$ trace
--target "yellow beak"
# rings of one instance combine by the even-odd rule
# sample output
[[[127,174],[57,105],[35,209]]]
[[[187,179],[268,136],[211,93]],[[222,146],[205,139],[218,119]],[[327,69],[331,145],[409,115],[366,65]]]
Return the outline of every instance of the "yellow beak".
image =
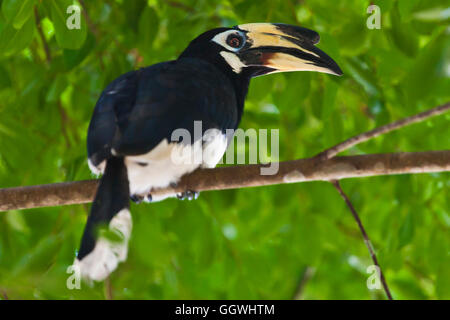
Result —
[[[300,27],[283,24],[264,23],[240,24],[236,28],[246,33],[247,39],[247,44],[239,54],[240,60],[247,66],[263,66],[268,68],[272,72],[305,71],[314,71],[342,76],[342,72],[336,62],[325,53],[315,46],[319,41],[320,37],[315,31]]]

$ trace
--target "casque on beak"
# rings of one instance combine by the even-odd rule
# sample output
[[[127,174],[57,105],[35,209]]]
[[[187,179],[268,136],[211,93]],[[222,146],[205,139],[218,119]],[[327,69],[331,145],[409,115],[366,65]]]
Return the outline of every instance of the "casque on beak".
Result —
[[[320,38],[317,32],[301,27],[283,24],[263,23],[252,23],[235,26],[236,28],[245,32],[247,37],[247,42],[243,49],[239,52],[239,57],[242,63],[248,66],[263,66],[272,70],[271,72],[306,71],[314,71],[332,74],[339,76],[343,74],[337,63],[321,50],[315,46],[319,41]]]

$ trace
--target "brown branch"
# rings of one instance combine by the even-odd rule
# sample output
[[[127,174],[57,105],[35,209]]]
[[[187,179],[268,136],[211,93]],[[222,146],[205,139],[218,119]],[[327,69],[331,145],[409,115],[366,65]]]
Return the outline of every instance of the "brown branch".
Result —
[[[350,200],[341,187],[339,181],[333,180],[331,182],[338,191],[346,203],[353,216],[357,223],[365,242],[366,246],[368,249],[373,262],[377,266],[380,273],[380,279],[382,283],[385,292],[389,300],[393,300],[393,299],[386,281],[380,265],[379,264],[371,242],[369,237],[360,219],[358,214]]]
[[[114,300],[113,291],[113,290],[110,277],[109,275],[105,280],[104,283],[104,292],[105,300]]]
[[[361,143],[365,142],[378,136],[401,128],[411,124],[423,121],[427,119],[444,113],[450,110],[450,102],[418,114],[394,122],[363,133],[353,137],[335,146],[320,153],[315,157],[318,159],[325,160],[333,158],[339,153]],[[354,207],[349,199],[342,189],[338,180],[332,180],[331,182],[345,201],[358,225],[373,262],[380,269],[380,279],[388,299],[392,300],[392,296],[389,289],[383,273],[379,264],[371,243],[360,219]]]
[[[183,10],[189,13],[195,13],[195,9],[181,2],[168,0],[164,2],[169,6]]]
[[[213,169],[200,169],[183,177],[176,187],[153,190],[152,194],[156,196],[166,195],[189,190],[204,191],[229,189],[311,181],[325,181],[372,176],[434,172],[450,172],[450,150],[421,152],[377,154],[337,157],[323,161],[317,158],[302,159],[277,163],[280,167],[275,175],[261,175],[261,169],[268,165],[253,165],[221,167]],[[0,211],[85,203],[92,201],[97,187],[98,179],[82,181],[0,189]]]
[[[420,122],[432,117],[443,114],[444,113],[450,111],[450,101],[442,105],[426,111],[391,123],[360,134],[344,141],[331,148],[324,151],[318,154],[317,157],[323,160],[331,158],[339,153],[352,147],[356,145],[386,133],[396,130],[414,123]]]
[[[315,271],[314,267],[306,266],[303,271],[298,282],[295,293],[293,296],[293,300],[300,300],[304,299],[303,297],[304,289],[307,283],[313,276],[315,272]]]
[[[66,143],[66,147],[71,148],[71,144],[68,132],[68,128],[70,120],[63,106],[62,105],[61,100],[58,100],[57,105],[58,111],[60,115],[61,129],[61,131]]]
[[[431,117],[439,115],[450,110],[450,103],[446,103],[446,104],[439,106],[413,116],[405,118],[389,124],[376,128],[353,137],[341,143],[318,154],[315,159],[326,160],[333,158],[339,153],[356,145],[367,141],[385,133],[402,128],[411,124],[426,120]],[[334,179],[330,181],[338,191],[345,201],[357,223],[359,227],[369,251],[369,252],[374,263],[380,269],[380,277],[386,294],[389,300],[393,300],[384,276],[381,270],[381,266],[379,264],[371,243],[359,217],[350,200],[341,188],[339,181]]]

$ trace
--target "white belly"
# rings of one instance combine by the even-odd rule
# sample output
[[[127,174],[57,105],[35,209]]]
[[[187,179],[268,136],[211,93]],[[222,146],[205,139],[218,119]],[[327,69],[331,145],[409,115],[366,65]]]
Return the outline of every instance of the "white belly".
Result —
[[[166,139],[160,142],[156,147],[146,154],[137,156],[129,156],[125,158],[125,163],[127,167],[130,190],[130,195],[139,195],[146,196],[153,188],[163,188],[168,186],[172,183],[177,183],[182,176],[193,171],[199,167],[213,168],[219,162],[226,150],[228,143],[225,135],[219,130],[208,130],[201,140],[196,141],[194,144],[172,143],[168,143]],[[163,200],[153,198],[152,201],[156,201]]]

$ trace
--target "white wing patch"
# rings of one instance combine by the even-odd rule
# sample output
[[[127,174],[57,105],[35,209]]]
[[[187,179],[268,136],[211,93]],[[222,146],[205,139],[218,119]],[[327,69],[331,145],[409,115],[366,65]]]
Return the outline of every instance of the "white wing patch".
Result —
[[[156,147],[146,154],[137,156],[127,157],[125,161],[128,171],[128,177],[130,185],[130,194],[146,195],[154,188],[163,188],[179,181],[182,176],[191,172],[201,166],[207,168],[211,168],[215,167],[222,157],[226,150],[228,143],[225,135],[219,129],[211,129],[206,131],[204,136],[193,144],[186,144],[175,142],[170,143],[165,139],[159,143]],[[159,201],[165,198],[153,198],[152,201]]]
[[[228,145],[227,136],[217,129],[210,129],[205,132],[204,136],[193,144],[185,144],[176,142],[170,143],[165,139],[159,143],[156,147],[146,154],[138,156],[130,156],[125,158],[125,163],[127,167],[130,190],[130,194],[146,195],[154,188],[161,188],[177,182],[182,176],[191,172],[199,167],[212,168],[220,161]],[[102,281],[113,271],[117,268],[118,264],[126,260],[128,249],[128,242],[130,238],[132,226],[131,216],[128,209],[123,209],[112,219],[109,225],[110,230],[123,236],[123,242],[112,242],[104,238],[99,238],[94,249],[81,260],[75,259],[74,266],[79,268],[82,278],[91,281]],[[91,169],[96,174],[104,171],[104,162],[97,167],[93,166],[91,161],[87,161]],[[167,197],[153,198],[152,201],[160,201]]]
[[[126,156],[125,163],[127,168],[130,190],[130,195],[146,195],[154,188],[163,188],[179,181],[182,176],[191,172],[199,167],[210,168],[214,168],[221,159],[228,145],[228,141],[225,134],[219,129],[209,129],[205,133],[202,139],[197,141],[193,144],[187,144],[175,142],[169,142],[165,139],[149,152],[145,154],[137,156]],[[88,161],[89,168],[96,176],[104,172],[106,161],[104,161],[95,167],[89,159]],[[162,198],[153,198],[152,201],[159,201],[168,197]]]

